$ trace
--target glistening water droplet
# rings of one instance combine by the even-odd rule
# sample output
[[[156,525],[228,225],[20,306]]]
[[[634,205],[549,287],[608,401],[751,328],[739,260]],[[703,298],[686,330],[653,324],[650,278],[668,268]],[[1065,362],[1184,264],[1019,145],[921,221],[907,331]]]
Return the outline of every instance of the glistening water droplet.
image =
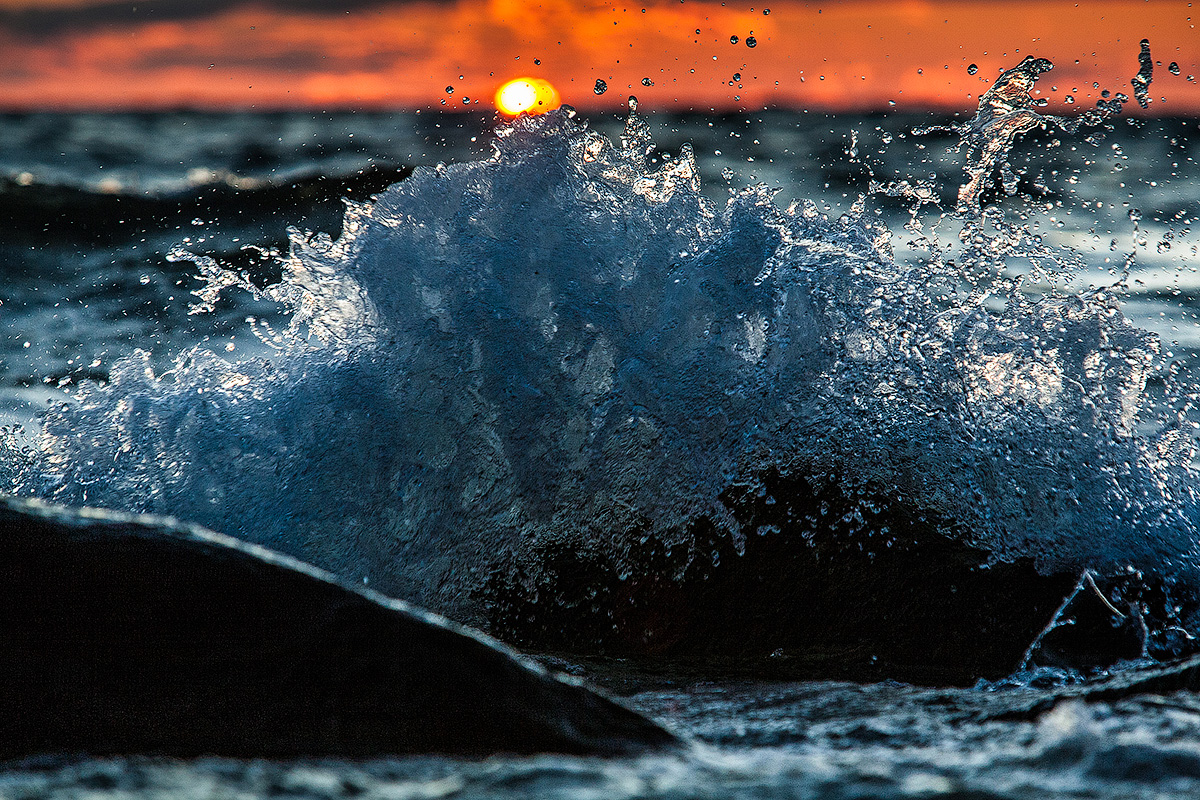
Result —
[[[1149,87],[1153,79],[1153,69],[1154,65],[1150,48],[1149,40],[1143,39],[1140,43],[1140,50],[1138,58],[1139,64],[1139,71],[1131,80],[1134,96],[1137,101],[1142,108],[1148,108],[1150,102]]]
[[[600,79],[596,79],[594,87],[594,93],[597,95],[602,95],[608,90],[607,84],[604,80]]]

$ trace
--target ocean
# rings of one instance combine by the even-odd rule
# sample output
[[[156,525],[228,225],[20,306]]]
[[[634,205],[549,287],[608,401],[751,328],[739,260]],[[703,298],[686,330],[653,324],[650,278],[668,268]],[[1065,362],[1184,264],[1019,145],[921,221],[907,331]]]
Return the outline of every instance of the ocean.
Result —
[[[687,754],[626,759],[536,758],[249,761],[56,756],[8,764],[0,776],[4,796],[587,797],[1168,797],[1200,790],[1200,705],[1189,691],[1059,703],[1041,714],[1005,715],[1015,699],[1195,653],[1200,590],[1195,461],[1200,129],[1196,120],[1099,115],[1079,126],[1019,105],[977,116],[834,115],[776,110],[723,116],[654,113],[586,119],[569,111],[507,123],[487,115],[431,113],[39,114],[0,116],[0,398],[6,491],[60,502],[175,515],[294,555],[340,575],[480,627],[604,688],[692,741]],[[1102,632],[1084,648],[1069,631]]]

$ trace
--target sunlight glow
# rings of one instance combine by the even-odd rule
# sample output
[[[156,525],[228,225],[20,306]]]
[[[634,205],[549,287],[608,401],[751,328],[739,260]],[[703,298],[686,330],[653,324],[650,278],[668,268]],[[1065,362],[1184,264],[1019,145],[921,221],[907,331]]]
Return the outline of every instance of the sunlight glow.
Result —
[[[498,110],[507,115],[515,116],[523,112],[529,114],[541,114],[557,108],[561,102],[559,92],[547,81],[537,78],[522,77],[511,80],[500,87],[495,93],[495,103]]]

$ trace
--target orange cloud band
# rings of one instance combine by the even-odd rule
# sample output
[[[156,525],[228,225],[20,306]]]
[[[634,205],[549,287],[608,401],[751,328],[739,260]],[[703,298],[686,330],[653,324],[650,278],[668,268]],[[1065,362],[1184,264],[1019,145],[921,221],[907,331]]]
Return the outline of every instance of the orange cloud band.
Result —
[[[1129,80],[1137,70],[1138,40],[1148,38],[1156,61],[1150,114],[1200,115],[1200,46],[1189,4],[1168,0],[1131,3],[1120,0],[865,0],[825,3],[765,0],[766,8],[690,0],[627,6],[566,0],[461,0],[453,3],[415,2],[319,14],[247,5],[193,20],[132,23],[31,35],[0,27],[0,109],[235,108],[490,108],[496,87],[519,74],[550,80],[566,102],[581,108],[619,107],[635,93],[646,110],[748,110],[769,105],[835,110],[910,109],[970,110],[997,72],[1031,54],[1051,59],[1057,66],[1040,84],[1052,107],[1064,105],[1069,94],[1079,107],[1093,105],[1103,88],[1130,94]],[[593,92],[597,78],[610,88],[602,96]]]

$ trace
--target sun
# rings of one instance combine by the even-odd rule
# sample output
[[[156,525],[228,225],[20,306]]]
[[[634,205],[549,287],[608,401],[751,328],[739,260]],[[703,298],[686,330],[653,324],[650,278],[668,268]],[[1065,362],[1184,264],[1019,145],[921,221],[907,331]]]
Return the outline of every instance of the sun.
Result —
[[[496,91],[495,102],[497,109],[504,114],[515,116],[521,113],[534,114],[545,113],[558,107],[562,101],[558,92],[548,81],[539,78],[521,77],[506,82]]]

